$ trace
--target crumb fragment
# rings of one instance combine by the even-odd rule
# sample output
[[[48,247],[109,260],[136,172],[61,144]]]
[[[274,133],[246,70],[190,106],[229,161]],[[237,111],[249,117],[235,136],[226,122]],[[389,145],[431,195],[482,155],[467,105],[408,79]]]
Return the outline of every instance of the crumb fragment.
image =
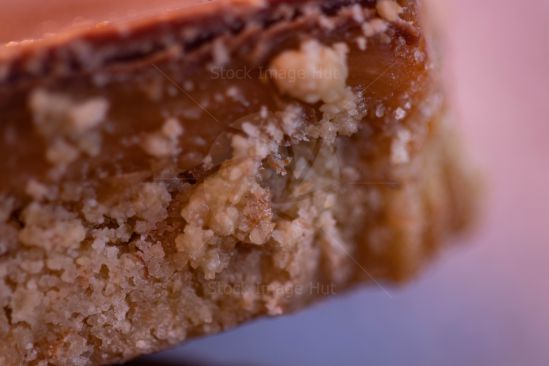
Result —
[[[358,4],[355,4],[350,7],[353,20],[358,23],[363,23],[365,19],[364,14],[362,7]]]
[[[48,187],[34,179],[30,179],[27,183],[27,185],[25,189],[26,193],[36,201],[40,201],[46,198],[53,198],[51,192],[51,191]]]
[[[84,239],[86,234],[86,231],[81,221],[72,213],[60,207],[33,203],[24,210],[23,214],[23,218],[26,225],[19,233],[19,238],[24,245],[40,247],[48,251],[52,251],[56,250],[63,251],[69,248],[77,248]]]
[[[388,25],[387,22],[382,19],[376,18],[375,18],[371,20],[363,23],[361,27],[362,28],[362,32],[366,38],[371,37],[378,34],[383,33],[388,29]]]
[[[402,127],[398,132],[396,137],[393,141],[391,147],[391,162],[394,164],[404,164],[409,162],[410,158],[409,156],[408,145],[412,138],[410,131]]]
[[[149,134],[144,137],[142,144],[142,148],[150,155],[159,158],[169,157],[174,156],[180,152],[179,141],[180,136],[182,135],[184,131],[177,119],[173,118],[168,118],[160,130]]]
[[[367,39],[364,37],[360,36],[355,39],[357,46],[361,51],[365,51],[367,48]]]
[[[315,40],[303,42],[299,50],[283,52],[272,61],[268,72],[275,82],[280,91],[308,103],[316,103],[320,101],[328,103],[339,99],[344,93],[348,71],[346,63],[347,46],[342,43],[329,47],[323,45]]]
[[[322,118],[317,126],[311,126],[309,133],[315,137],[321,137],[332,144],[337,134],[350,135],[356,132],[358,122],[366,113],[361,96],[350,89],[346,84],[346,80],[348,73],[346,58],[348,48],[346,44],[336,44],[332,47],[324,46],[314,39],[303,43],[298,51],[286,51],[277,56],[270,65],[271,74],[280,91],[291,96],[308,103],[316,103],[321,101],[325,104],[319,107],[323,114]]]
[[[106,120],[109,104],[104,98],[96,97],[78,101],[64,94],[50,92],[43,89],[36,89],[30,94],[29,105],[33,115],[33,121],[38,131],[47,142],[46,159],[57,168],[58,173],[62,174],[68,165],[76,161],[81,153],[91,156],[96,156],[100,153],[101,144],[100,125]]]
[[[230,55],[227,48],[224,43],[223,39],[217,39],[213,42],[212,49],[212,53],[213,63],[211,66],[212,68],[221,69],[230,61]]]
[[[398,3],[394,0],[378,0],[376,6],[378,13],[386,20],[390,22],[394,22],[400,19],[400,14],[402,11],[402,9]]]
[[[381,103],[377,105],[375,110],[375,114],[377,118],[381,118],[384,117],[386,108],[384,104]]]
[[[82,133],[97,127],[98,125],[104,121],[108,110],[108,104],[106,100],[101,98],[94,98],[83,102],[74,106],[69,113],[69,117],[76,131]]]
[[[394,116],[397,121],[399,121],[405,118],[407,113],[406,110],[401,107],[397,107],[397,108],[394,113]]]

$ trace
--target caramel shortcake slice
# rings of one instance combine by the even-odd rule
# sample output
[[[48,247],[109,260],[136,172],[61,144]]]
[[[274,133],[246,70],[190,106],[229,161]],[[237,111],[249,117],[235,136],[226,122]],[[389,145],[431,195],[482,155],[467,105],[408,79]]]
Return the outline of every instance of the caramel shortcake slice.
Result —
[[[163,12],[153,11],[88,27],[70,28],[32,41],[12,42],[0,47],[0,365],[98,365],[124,361],[141,354],[158,351],[194,337],[216,333],[263,315],[278,315],[300,309],[316,299],[364,282],[378,286],[407,279],[415,273],[442,247],[446,238],[469,222],[474,202],[474,182],[459,150],[441,83],[436,45],[422,19],[421,0],[304,1],[217,0]]]

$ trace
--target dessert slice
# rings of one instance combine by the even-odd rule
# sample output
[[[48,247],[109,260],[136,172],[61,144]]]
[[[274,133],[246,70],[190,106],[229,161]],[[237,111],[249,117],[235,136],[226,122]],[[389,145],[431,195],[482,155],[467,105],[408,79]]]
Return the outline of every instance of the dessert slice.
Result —
[[[363,282],[401,281],[411,276],[440,248],[444,238],[467,223],[472,211],[472,180],[461,161],[440,85],[437,60],[427,29],[421,24],[418,1],[248,1],[207,2],[177,10],[65,32],[36,41],[5,45],[0,52],[0,156],[0,352],[0,364],[68,365],[108,364],[156,351],[197,336],[218,332],[262,315],[276,315],[299,309],[315,299]]]

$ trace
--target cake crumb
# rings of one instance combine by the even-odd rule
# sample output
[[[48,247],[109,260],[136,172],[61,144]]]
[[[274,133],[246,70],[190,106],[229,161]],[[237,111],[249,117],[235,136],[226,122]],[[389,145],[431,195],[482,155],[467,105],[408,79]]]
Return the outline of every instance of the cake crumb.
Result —
[[[399,121],[405,118],[407,113],[406,114],[406,110],[398,106],[394,113],[394,116],[397,121]]]
[[[148,134],[143,138],[142,147],[148,154],[154,157],[161,158],[174,156],[180,152],[179,141],[180,136],[185,132],[176,118],[168,118],[164,123],[162,127],[159,131]]]
[[[269,114],[269,111],[267,107],[268,106],[262,105],[260,109],[260,116],[262,119],[266,119],[267,118]]]
[[[217,69],[221,69],[228,64],[230,60],[230,56],[229,52],[222,39],[217,39],[213,42],[212,49],[212,53],[213,63],[210,68]]]
[[[386,108],[384,104],[381,103],[377,105],[375,110],[375,114],[377,118],[381,118],[384,117]]]
[[[393,141],[391,145],[391,162],[394,164],[407,164],[410,160],[408,148],[408,145],[412,139],[410,131],[402,127],[397,133],[396,137]]]
[[[63,139],[57,139],[48,146],[46,153],[46,157],[49,162],[57,166],[61,170],[78,159],[80,152],[72,145],[68,143]]]
[[[365,51],[367,48],[367,39],[364,37],[360,36],[355,39],[357,46],[361,51]]]
[[[271,63],[269,73],[280,91],[305,102],[313,104],[322,101],[326,103],[332,102],[340,98],[344,93],[348,71],[346,62],[347,46],[342,43],[329,47],[322,44],[315,40],[303,42],[299,50],[286,51],[278,55]]]
[[[327,30],[332,30],[335,28],[335,24],[333,20],[330,18],[322,14],[318,17],[318,19],[319,25],[323,28]]]
[[[234,101],[238,102],[244,106],[248,106],[251,104],[250,103],[239,88],[234,86],[230,86],[229,89],[228,87],[225,94]]]
[[[358,4],[353,4],[350,9],[351,9],[351,11],[352,17],[354,21],[360,24],[364,22],[365,19],[362,7]]]
[[[402,10],[401,6],[394,0],[378,0],[376,5],[376,9],[380,15],[382,17],[386,20],[390,22],[394,22],[400,19],[400,14]]]
[[[75,100],[67,95],[42,89],[36,89],[30,94],[29,105],[33,115],[33,122],[39,133],[47,143],[46,159],[55,166],[55,174],[62,174],[68,165],[76,161],[81,154],[85,154],[89,156],[95,156],[100,153],[101,143],[100,126],[106,120],[109,107],[107,100],[101,97],[93,97],[82,100]]]
[[[50,192],[47,186],[39,182],[34,179],[30,179],[27,183],[26,187],[25,188],[25,192],[36,201],[40,201],[50,196]]]
[[[382,19],[376,18],[366,22],[364,22],[361,27],[362,28],[362,32],[366,38],[385,32],[388,28],[388,24]]]
[[[75,106],[69,111],[70,118],[76,130],[81,133],[97,127],[101,123],[105,120],[108,109],[108,102],[102,98],[93,98]]]

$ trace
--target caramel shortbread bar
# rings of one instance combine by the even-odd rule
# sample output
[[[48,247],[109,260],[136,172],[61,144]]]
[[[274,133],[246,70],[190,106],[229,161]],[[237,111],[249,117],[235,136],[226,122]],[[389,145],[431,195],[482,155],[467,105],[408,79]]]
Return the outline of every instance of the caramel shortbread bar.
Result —
[[[0,47],[0,337],[0,365],[81,365],[114,363],[166,348],[193,337],[216,333],[262,315],[278,315],[299,309],[315,299],[363,282],[377,284],[410,278],[442,245],[443,239],[468,223],[474,201],[472,179],[460,158],[439,77],[436,49],[422,20],[420,0],[243,1],[230,0],[195,4],[181,9],[61,32],[38,40],[12,43]]]

